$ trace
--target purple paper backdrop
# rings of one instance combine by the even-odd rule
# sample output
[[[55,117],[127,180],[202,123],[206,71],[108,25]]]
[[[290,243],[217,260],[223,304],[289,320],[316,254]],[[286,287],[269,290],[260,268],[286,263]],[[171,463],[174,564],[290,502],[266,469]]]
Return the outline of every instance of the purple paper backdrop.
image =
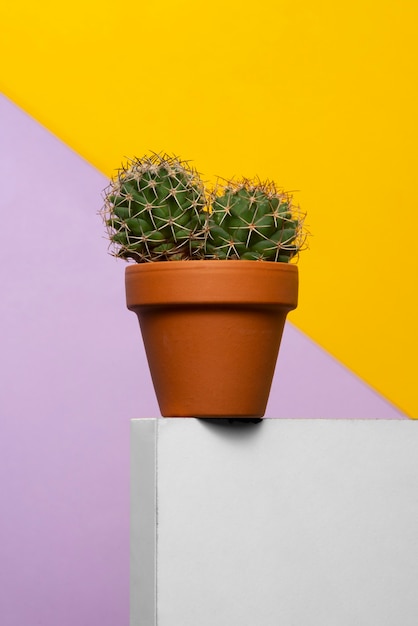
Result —
[[[1,503],[0,528],[0,626],[22,626],[38,624],[45,626],[120,626],[128,623],[129,527],[129,419],[158,415],[135,315],[125,310],[123,277],[125,265],[109,256],[101,222],[97,215],[106,178],[5,98],[0,98],[0,135],[1,209],[3,236],[1,251],[2,304],[1,309],[0,483]],[[278,417],[333,418],[403,418],[402,414],[295,329],[287,325],[267,415]]]

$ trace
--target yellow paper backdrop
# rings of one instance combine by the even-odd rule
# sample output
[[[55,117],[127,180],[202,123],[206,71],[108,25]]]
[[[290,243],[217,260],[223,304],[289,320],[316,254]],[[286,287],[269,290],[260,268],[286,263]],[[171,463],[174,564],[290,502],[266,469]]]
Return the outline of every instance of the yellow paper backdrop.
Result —
[[[417,175],[417,45],[418,3],[414,0],[344,0],[339,3],[329,0],[261,0],[257,2],[176,0],[110,2],[106,0],[73,0],[72,5],[22,0],[18,3],[3,3],[0,12],[1,86],[5,94],[108,176],[125,157],[161,149],[191,160],[205,177],[242,175],[273,179],[288,190],[298,190],[297,199],[308,212],[311,248],[300,257],[301,288],[300,307],[290,318],[297,326],[409,415],[418,418],[418,394],[416,389],[417,249],[418,212]]]

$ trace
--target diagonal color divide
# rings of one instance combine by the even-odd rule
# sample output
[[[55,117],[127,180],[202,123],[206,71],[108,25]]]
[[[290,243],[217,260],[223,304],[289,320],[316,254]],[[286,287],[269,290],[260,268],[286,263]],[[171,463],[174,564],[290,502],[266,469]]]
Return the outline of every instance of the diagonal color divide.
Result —
[[[118,415],[148,416],[157,411],[146,364],[134,320],[125,310],[122,289],[124,265],[107,256],[103,225],[97,214],[101,201],[101,192],[107,180],[96,170],[4,97],[0,101],[3,139],[1,147],[3,178],[9,182],[3,189],[3,230],[11,234],[19,232],[19,248],[13,235],[3,242],[2,254],[8,269],[4,277],[9,306],[3,311],[7,321],[9,346],[15,341],[11,357],[5,362],[3,375],[7,380],[14,365],[18,373],[20,362],[25,362],[29,386],[39,390],[43,388],[43,381],[54,374],[62,351],[74,353],[76,345],[80,350],[80,360],[70,377],[89,378],[91,388],[100,387],[104,375],[99,366],[105,342],[110,346],[118,346],[119,356],[125,349],[124,360],[125,388],[133,390],[118,397]],[[400,418],[400,412],[295,328],[288,324],[284,339],[267,413],[274,417],[347,418]],[[28,345],[38,345],[40,334],[48,350],[48,358],[42,358],[41,353],[33,353],[33,367],[29,368]],[[25,305],[29,297],[38,308],[37,314],[28,321]],[[96,372],[88,370],[87,353],[98,361]],[[138,405],[134,388],[138,379],[143,381]],[[72,322],[67,332],[63,330],[62,321],[67,318]],[[84,391],[79,391],[79,404],[85,403]],[[63,371],[64,380],[71,363],[67,361]],[[24,411],[30,411],[31,403],[28,398]],[[89,316],[96,319],[89,324]]]

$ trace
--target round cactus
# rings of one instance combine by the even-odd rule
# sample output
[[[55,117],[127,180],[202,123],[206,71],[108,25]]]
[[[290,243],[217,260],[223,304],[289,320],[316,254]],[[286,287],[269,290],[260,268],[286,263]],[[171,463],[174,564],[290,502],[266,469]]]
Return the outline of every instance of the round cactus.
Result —
[[[115,256],[140,262],[160,260],[177,260],[202,257],[206,234],[208,213],[203,210],[207,205],[204,187],[197,173],[187,163],[164,154],[155,154],[146,157],[131,159],[118,173],[104,193],[105,204],[103,210],[104,217]]]
[[[206,257],[217,259],[240,259],[288,262],[300,249],[302,242],[302,220],[297,209],[292,204],[292,195],[277,190],[273,182],[262,182],[245,179],[238,182],[229,182],[224,185],[219,185],[213,194],[209,224],[209,234],[206,246]]]

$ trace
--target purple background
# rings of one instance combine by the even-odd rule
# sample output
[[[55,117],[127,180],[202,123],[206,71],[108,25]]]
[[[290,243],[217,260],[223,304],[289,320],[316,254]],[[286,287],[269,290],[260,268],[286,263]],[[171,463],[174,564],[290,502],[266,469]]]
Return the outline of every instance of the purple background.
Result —
[[[0,474],[0,626],[117,626],[128,625],[129,523],[129,418],[157,416],[158,412],[135,315],[125,310],[124,263],[109,257],[101,219],[96,215],[101,206],[101,192],[107,183],[105,177],[6,99],[0,97],[0,203],[3,238],[1,249]],[[267,416],[295,418],[405,418],[397,410],[288,323],[268,407]]]

